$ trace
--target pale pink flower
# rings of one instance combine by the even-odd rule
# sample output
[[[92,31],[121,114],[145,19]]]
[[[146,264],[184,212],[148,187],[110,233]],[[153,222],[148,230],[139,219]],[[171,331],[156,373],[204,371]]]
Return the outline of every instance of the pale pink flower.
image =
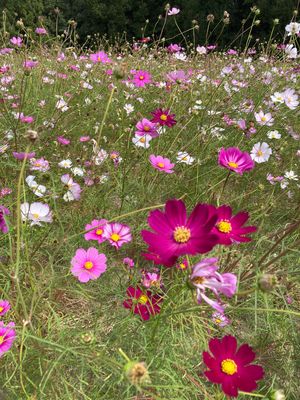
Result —
[[[87,251],[81,248],[77,250],[75,255],[71,261],[72,269],[71,267],[71,272],[80,282],[85,283],[90,280],[94,280],[98,278],[105,272],[107,267],[106,264],[107,259],[104,253],[99,254],[96,248],[91,247]]]

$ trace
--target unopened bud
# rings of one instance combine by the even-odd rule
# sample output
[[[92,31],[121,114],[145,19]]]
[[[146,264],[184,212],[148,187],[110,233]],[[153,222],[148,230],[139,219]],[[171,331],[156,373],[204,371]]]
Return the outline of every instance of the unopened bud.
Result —
[[[230,14],[226,11],[224,11],[224,15],[223,13],[224,18],[229,18],[230,16]]]
[[[277,284],[277,279],[275,275],[269,274],[263,274],[259,279],[258,283],[259,289],[263,291],[264,292],[269,292],[273,290]]]
[[[295,9],[293,12],[293,15],[296,16],[298,15],[298,10]]]
[[[27,136],[31,141],[35,141],[38,137],[38,132],[33,130],[28,130],[27,132]]]
[[[279,23],[279,19],[277,18],[273,20],[274,25],[278,25]]]
[[[208,16],[207,14],[207,21],[209,22],[213,22],[215,18],[213,14],[209,14]]]
[[[140,386],[144,384],[150,383],[150,379],[148,370],[145,363],[143,362],[134,361],[130,361],[125,365],[124,370],[125,374],[130,383],[135,386]]]
[[[259,25],[261,21],[259,20],[257,20],[253,23],[257,26]]]
[[[283,390],[279,389],[281,390],[276,390],[271,392],[270,396],[267,398],[270,400],[285,400],[286,398],[284,393]]]

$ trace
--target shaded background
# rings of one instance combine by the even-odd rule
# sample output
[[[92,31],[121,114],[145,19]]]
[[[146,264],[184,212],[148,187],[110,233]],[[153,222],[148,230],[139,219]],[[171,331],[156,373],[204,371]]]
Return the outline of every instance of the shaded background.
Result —
[[[74,19],[77,23],[77,31],[79,35],[79,41],[84,41],[87,35],[92,35],[96,33],[105,34],[112,40],[118,33],[126,32],[128,39],[143,37],[141,29],[145,24],[146,19],[150,20],[144,36],[151,36],[159,15],[164,15],[164,8],[167,2],[159,0],[0,0],[0,11],[7,10],[6,30],[13,34],[17,32],[16,23],[17,19],[22,18],[26,26],[36,27],[42,25],[39,17],[43,16],[42,23],[52,34],[56,34],[56,19],[58,19],[58,32],[62,34],[70,19]],[[223,15],[224,9],[230,13],[230,24],[226,26],[222,35],[218,42],[221,46],[229,43],[241,28],[241,21],[248,16],[251,8],[254,4],[262,11],[258,18],[262,21],[254,30],[253,36],[258,37],[262,40],[267,39],[272,29],[274,17],[281,21],[276,27],[274,34],[279,43],[284,33],[284,27],[291,20],[294,10],[299,7],[299,0],[259,0],[255,2],[247,0],[177,0],[170,5],[180,7],[181,13],[175,17],[182,30],[189,29],[192,25],[192,20],[197,20],[200,29],[196,32],[196,43],[203,43],[205,39],[205,33],[207,24],[206,19],[207,14],[214,14],[216,23]],[[168,19],[164,35],[167,38],[178,34],[173,17]],[[218,38],[222,23],[210,40],[212,42]],[[160,32],[163,20],[157,24],[155,31],[156,35]],[[182,37],[178,36],[173,42],[182,42]],[[0,22],[1,27],[3,27],[3,21]],[[250,26],[248,21],[245,27]]]

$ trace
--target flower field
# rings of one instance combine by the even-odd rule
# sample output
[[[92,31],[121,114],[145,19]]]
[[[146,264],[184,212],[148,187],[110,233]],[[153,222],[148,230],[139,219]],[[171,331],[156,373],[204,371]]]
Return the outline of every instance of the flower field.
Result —
[[[299,24],[287,26],[285,43],[265,49],[250,47],[243,52],[233,49],[222,51],[208,45],[200,46],[191,54],[178,44],[148,47],[146,43],[95,51],[61,47],[58,42],[48,47],[43,41],[48,32],[42,27],[38,27],[36,45],[31,47],[19,37],[12,37],[0,51],[0,290],[0,399],[26,399],[93,400],[104,399],[167,400],[257,398],[278,400],[299,398],[299,349],[300,171],[299,66],[297,56]]]

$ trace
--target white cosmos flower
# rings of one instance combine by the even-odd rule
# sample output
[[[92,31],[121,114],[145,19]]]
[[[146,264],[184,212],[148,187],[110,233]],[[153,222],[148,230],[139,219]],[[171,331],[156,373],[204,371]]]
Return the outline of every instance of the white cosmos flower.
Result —
[[[292,171],[286,171],[284,175],[284,176],[286,179],[298,181],[298,177],[295,173],[295,172],[291,170]]]
[[[293,44],[288,44],[285,49],[285,54],[286,52],[287,58],[288,58],[292,59],[297,58],[297,52],[298,54],[297,48],[292,45]]]
[[[30,221],[31,226],[35,225],[42,226],[43,222],[47,223],[51,223],[52,221],[52,213],[48,205],[43,203],[35,202],[31,204],[28,203],[28,202],[24,202],[26,203],[21,204],[21,216],[23,221]]]
[[[25,180],[29,187],[37,197],[43,197],[46,191],[46,187],[43,185],[39,185],[35,180],[35,176],[29,175]]]
[[[71,168],[72,173],[76,176],[78,176],[82,177],[84,175],[84,171],[83,169],[78,167],[73,167],[75,168]]]
[[[135,146],[140,147],[142,147],[146,149],[150,147],[150,141],[152,140],[152,136],[148,134],[141,136],[140,136],[136,134],[132,139],[132,143],[133,142]]]
[[[177,162],[180,163],[184,163],[188,165],[192,165],[195,160],[194,158],[190,156],[187,152],[178,152],[177,157]]]
[[[72,167],[72,161],[69,159],[65,159],[67,160],[62,160],[62,161],[58,163],[58,166],[62,168],[68,169]]]
[[[272,130],[273,131],[269,131],[267,134],[268,138],[271,139],[279,139],[281,138],[281,134],[276,130]]]
[[[178,60],[182,61],[186,61],[187,59],[187,57],[185,53],[177,52],[175,54],[174,52],[174,57]]]
[[[272,150],[267,143],[263,142],[264,143],[257,142],[253,147],[251,151],[251,157],[254,161],[258,163],[262,163],[268,161],[269,158],[272,153]]]
[[[62,111],[63,112],[67,111],[69,107],[68,106],[64,99],[62,98],[61,98],[57,101],[56,105],[56,109],[58,109]]]
[[[259,125],[266,126],[272,126],[274,122],[274,120],[271,114],[272,113],[266,113],[266,115],[263,111],[259,111],[257,114],[255,111],[254,115],[256,120]]]
[[[283,93],[277,92],[275,92],[274,95],[271,95],[271,100],[275,103],[282,103],[280,104],[284,103],[284,100]]]
[[[196,49],[197,52],[202,55],[205,54],[207,54],[207,50],[205,46],[202,46],[198,45]]]
[[[134,111],[134,107],[133,105],[128,103],[129,104],[125,104],[124,107],[125,112],[126,110],[127,115],[129,115]]]
[[[299,104],[298,97],[298,95],[296,94],[294,89],[288,88],[281,94],[283,94],[283,98],[286,105],[289,109],[296,109]]]
[[[300,23],[294,22],[289,23],[291,24],[286,25],[285,29],[287,33],[288,31],[288,36],[295,35],[299,33],[300,31]]]

